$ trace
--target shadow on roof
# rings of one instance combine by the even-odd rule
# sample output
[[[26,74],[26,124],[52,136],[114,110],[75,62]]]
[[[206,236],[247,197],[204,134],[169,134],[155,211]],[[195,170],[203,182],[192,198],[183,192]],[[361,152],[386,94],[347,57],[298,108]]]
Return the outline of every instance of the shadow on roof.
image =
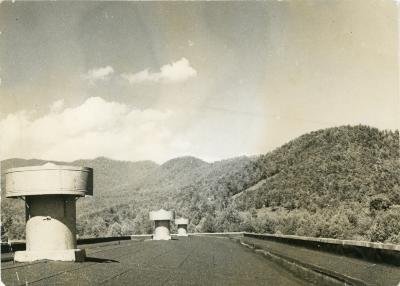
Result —
[[[89,262],[106,263],[120,263],[119,261],[111,259],[106,259],[91,257],[86,257],[85,260],[85,262]]]

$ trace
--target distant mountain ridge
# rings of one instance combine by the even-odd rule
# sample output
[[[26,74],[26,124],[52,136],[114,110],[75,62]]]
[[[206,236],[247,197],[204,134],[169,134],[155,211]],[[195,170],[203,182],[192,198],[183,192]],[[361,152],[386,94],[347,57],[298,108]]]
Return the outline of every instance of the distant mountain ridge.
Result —
[[[16,167],[39,165],[43,165],[47,162],[63,165],[75,165],[79,166],[90,167],[95,170],[94,177],[94,182],[95,196],[108,196],[115,190],[138,183],[149,174],[159,167],[159,165],[152,161],[141,161],[135,162],[114,160],[103,157],[99,157],[92,160],[87,159],[83,160],[78,160],[70,162],[41,160],[33,159],[28,160],[16,158],[14,159],[9,159],[1,161],[1,182],[2,190],[4,187],[4,177],[3,175],[6,169]]]
[[[158,168],[154,169],[148,176],[146,180],[143,181],[142,188],[157,188],[161,186],[166,188],[173,187],[177,188],[182,186],[195,179],[197,175],[210,165],[210,164],[197,158],[189,156],[184,156],[186,157],[181,157],[172,159],[164,163]]]
[[[319,236],[380,241],[400,242],[400,144],[398,131],[381,131],[375,128],[360,125],[329,128],[305,134],[264,155],[248,157],[244,156],[210,163],[189,156],[172,159],[160,165],[150,161],[128,162],[99,158],[92,160],[79,160],[69,163],[94,168],[95,191],[93,199],[78,200],[78,231],[81,235],[94,236],[151,232],[151,225],[148,219],[148,211],[162,207],[176,210],[177,214],[191,218],[190,231],[230,231],[239,230]],[[2,162],[2,173],[6,167],[40,164],[46,161],[34,160],[10,159]],[[8,199],[2,212],[7,220],[13,211]],[[10,233],[14,235],[18,230],[9,225]],[[392,234],[393,229],[399,229],[398,233]]]

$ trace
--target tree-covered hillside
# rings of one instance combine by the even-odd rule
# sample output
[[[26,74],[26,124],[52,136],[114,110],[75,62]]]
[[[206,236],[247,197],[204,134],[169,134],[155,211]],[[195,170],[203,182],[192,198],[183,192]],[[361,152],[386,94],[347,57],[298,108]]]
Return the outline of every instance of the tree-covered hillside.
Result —
[[[278,233],[391,242],[400,243],[400,152],[399,132],[387,131],[360,125],[338,127],[315,131],[300,137],[267,154],[253,157],[241,157],[210,163],[191,157],[176,158],[159,166],[152,162],[123,162],[100,158],[93,160],[81,160],[70,163],[94,168],[95,189],[93,198],[79,199],[78,204],[78,233],[82,236],[101,236],[151,232],[152,226],[148,219],[148,211],[162,207],[176,210],[177,215],[187,216],[190,220],[189,231],[246,231]],[[9,199],[2,199],[2,220],[7,235],[11,238],[20,238],[23,234],[23,205]],[[39,164],[38,160],[11,159],[2,162],[2,172],[6,167]]]

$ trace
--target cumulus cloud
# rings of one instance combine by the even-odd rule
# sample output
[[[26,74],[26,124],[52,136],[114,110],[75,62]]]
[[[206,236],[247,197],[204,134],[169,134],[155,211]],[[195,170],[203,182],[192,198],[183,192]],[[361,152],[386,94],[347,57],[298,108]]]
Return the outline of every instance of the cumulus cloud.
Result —
[[[156,82],[167,83],[182,82],[187,80],[197,75],[197,71],[190,65],[189,61],[185,58],[181,58],[181,59],[177,61],[170,64],[165,65],[160,68],[160,72],[149,72],[149,68],[142,71],[132,74],[127,73],[121,74],[122,78],[126,79],[132,84],[146,82]]]
[[[171,130],[171,121],[174,117],[173,112],[154,109],[147,109],[141,110],[122,103],[107,101],[99,97],[91,97],[79,106],[71,108],[64,108],[64,101],[60,100],[53,103],[48,114],[35,118],[35,112],[22,111],[7,115],[0,118],[0,133],[2,137],[0,147],[0,159],[16,157],[25,158],[38,158],[52,160],[62,160],[69,161],[81,158],[92,158],[103,156],[121,160],[143,160],[151,159],[161,162],[177,154],[183,154],[191,145]]]
[[[62,99],[58,100],[54,102],[50,105],[50,111],[53,113],[57,113],[61,111],[63,109],[65,101],[63,100],[65,99]]]
[[[114,69],[110,66],[106,66],[104,67],[96,68],[89,70],[86,74],[82,76],[85,80],[89,81],[90,84],[94,84],[96,81],[103,80],[108,80],[110,76],[114,73]]]

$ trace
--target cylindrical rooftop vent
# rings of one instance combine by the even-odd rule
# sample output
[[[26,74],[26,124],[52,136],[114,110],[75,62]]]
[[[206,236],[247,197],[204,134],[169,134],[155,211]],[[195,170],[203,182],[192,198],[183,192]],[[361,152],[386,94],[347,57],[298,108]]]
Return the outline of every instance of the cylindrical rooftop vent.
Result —
[[[161,209],[157,211],[151,211],[149,215],[151,221],[152,219],[155,223],[155,228],[153,238],[153,240],[169,240],[171,239],[170,232],[170,221],[174,219],[174,212],[172,211],[167,211],[163,209]]]
[[[19,197],[25,197],[26,207],[26,251],[17,251],[14,256],[14,260],[20,262],[28,262],[45,259],[49,260],[72,261],[83,261],[85,256],[85,251],[81,249],[77,249],[76,240],[76,197],[80,197],[93,194],[93,170],[90,168],[71,166],[64,166],[47,163],[41,166],[34,166],[8,169],[5,173],[6,185],[6,197],[12,198]]]
[[[189,221],[187,218],[179,218],[175,220],[175,224],[176,224],[178,228],[177,233],[178,236],[188,236],[187,229],[187,228]]]

